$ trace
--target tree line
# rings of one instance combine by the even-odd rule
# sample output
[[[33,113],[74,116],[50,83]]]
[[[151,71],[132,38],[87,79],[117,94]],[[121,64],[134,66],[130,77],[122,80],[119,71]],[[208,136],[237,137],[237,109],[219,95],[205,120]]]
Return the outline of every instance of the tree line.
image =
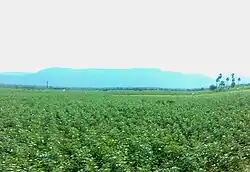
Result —
[[[221,73],[217,76],[216,81],[216,85],[210,85],[209,89],[212,90],[217,90],[215,89],[220,90],[226,88],[234,88],[236,86],[236,82],[237,80],[237,85],[240,85],[241,79],[240,77],[236,78],[235,75],[235,73],[232,73],[231,76],[227,76],[224,81],[223,76],[223,74]]]

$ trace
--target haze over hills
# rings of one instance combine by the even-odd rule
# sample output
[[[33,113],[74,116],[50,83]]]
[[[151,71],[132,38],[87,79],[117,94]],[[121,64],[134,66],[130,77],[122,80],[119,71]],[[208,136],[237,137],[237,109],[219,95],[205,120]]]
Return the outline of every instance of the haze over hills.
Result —
[[[46,81],[48,81],[50,86],[55,87],[93,87],[97,88],[108,87],[150,87],[173,88],[195,88],[208,87],[209,85],[214,83],[214,79],[208,77],[203,75],[195,74],[187,74],[175,72],[163,71],[159,69],[149,68],[118,69],[82,69],[60,68],[48,68],[35,73],[0,73],[0,83],[3,84],[32,85],[42,86],[46,85]]]

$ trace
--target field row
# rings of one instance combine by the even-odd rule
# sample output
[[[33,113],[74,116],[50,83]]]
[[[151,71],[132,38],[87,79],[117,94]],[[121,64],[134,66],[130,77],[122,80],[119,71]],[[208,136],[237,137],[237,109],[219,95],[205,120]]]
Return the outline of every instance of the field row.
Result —
[[[24,171],[152,171],[242,171],[250,158],[250,115],[249,111],[250,97],[250,92],[241,92],[218,94],[214,94],[210,96],[168,96],[164,97],[130,96],[116,96],[101,94],[88,95],[84,93],[68,92],[36,92],[14,91],[0,92],[0,171],[18,170]]]

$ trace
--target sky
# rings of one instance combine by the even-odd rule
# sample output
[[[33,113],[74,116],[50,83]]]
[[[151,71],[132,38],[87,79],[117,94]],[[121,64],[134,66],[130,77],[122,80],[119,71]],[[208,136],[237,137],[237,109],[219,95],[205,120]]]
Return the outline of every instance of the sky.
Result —
[[[250,1],[216,0],[203,1],[199,0],[167,0],[128,0],[124,1],[116,0],[94,0],[88,1],[76,0],[72,1],[58,0],[44,0],[40,1],[28,0],[6,0],[0,2],[0,72],[34,72],[45,68],[56,67],[85,68],[159,68],[163,70],[174,71],[186,73],[199,73],[209,76],[215,76],[221,72],[226,75],[233,72],[239,75],[250,76],[250,29]]]

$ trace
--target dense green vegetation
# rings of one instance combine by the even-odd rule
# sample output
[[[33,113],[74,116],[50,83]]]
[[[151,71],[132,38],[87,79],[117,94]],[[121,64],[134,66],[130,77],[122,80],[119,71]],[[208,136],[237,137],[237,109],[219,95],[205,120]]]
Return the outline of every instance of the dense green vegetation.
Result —
[[[30,91],[3,89],[0,92],[0,171],[63,171],[67,172],[74,171],[241,171],[249,164],[250,156],[250,94],[249,90],[190,95],[140,96],[123,96],[105,92],[47,91]]]

